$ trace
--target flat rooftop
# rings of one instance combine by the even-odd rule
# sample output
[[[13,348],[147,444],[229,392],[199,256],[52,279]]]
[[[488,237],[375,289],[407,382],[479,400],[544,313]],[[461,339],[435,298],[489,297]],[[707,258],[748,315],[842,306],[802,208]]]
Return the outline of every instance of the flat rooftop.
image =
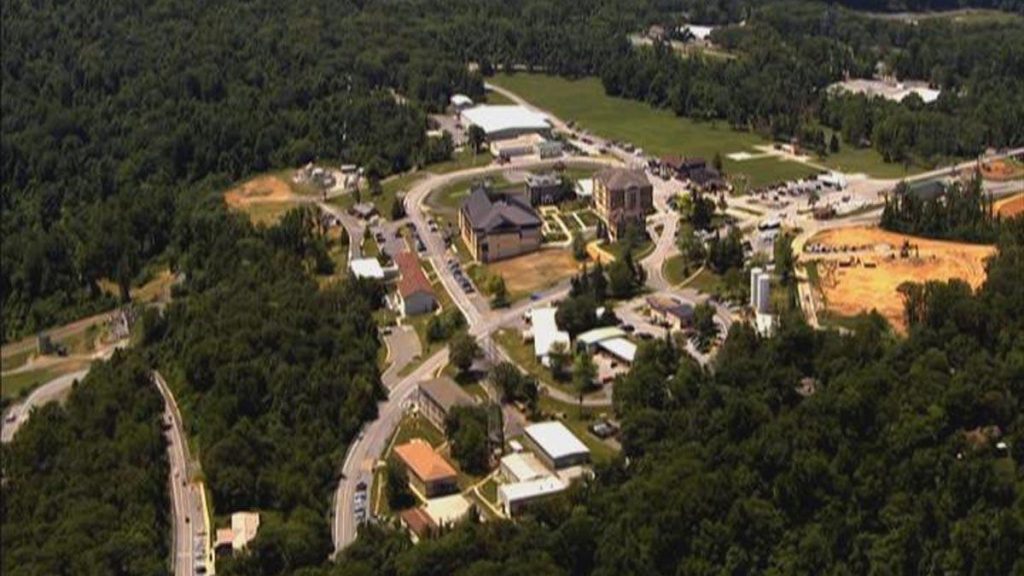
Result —
[[[529,425],[524,429],[525,434],[552,459],[556,459],[577,454],[589,454],[589,449],[563,424],[557,420]]]
[[[483,129],[485,133],[489,135],[510,130],[518,130],[525,131],[534,130],[539,131],[548,130],[551,126],[546,116],[518,105],[480,105],[463,111],[462,116],[464,120]]]

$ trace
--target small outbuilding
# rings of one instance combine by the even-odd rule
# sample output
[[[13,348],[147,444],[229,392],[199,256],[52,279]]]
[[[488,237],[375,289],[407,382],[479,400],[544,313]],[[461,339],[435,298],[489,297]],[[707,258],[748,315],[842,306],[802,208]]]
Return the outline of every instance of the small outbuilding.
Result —
[[[350,260],[348,268],[354,277],[362,279],[367,279],[382,280],[386,277],[384,271],[379,262],[376,258],[363,258]]]

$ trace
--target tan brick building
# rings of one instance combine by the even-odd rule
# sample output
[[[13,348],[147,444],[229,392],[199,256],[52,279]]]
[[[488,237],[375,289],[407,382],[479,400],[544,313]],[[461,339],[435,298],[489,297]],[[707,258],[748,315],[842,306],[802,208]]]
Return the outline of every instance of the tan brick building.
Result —
[[[631,222],[643,227],[647,215],[653,211],[653,186],[642,171],[619,168],[604,168],[595,175],[594,194],[594,202],[596,211],[607,227],[609,239],[616,242]]]
[[[479,262],[491,262],[513,257],[539,249],[542,242],[542,222],[527,200],[514,196],[503,196],[492,200],[485,188],[476,187],[461,207],[459,213],[459,226],[462,237],[472,256]]]

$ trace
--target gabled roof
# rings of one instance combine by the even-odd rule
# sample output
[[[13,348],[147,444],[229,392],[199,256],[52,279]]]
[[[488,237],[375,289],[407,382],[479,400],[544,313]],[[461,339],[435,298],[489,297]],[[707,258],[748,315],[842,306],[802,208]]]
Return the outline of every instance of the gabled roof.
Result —
[[[462,207],[471,227],[475,230],[489,231],[506,228],[539,227],[541,223],[540,219],[531,207],[516,197],[507,197],[497,201],[492,201],[483,187],[477,187],[470,195]]]
[[[653,297],[647,297],[647,304],[653,309],[666,314],[672,315],[680,319],[685,320],[692,318],[694,312],[693,307],[689,304],[669,298]]]
[[[705,158],[695,157],[685,157],[673,155],[665,156],[660,159],[663,165],[676,171],[683,170],[691,170],[704,167],[706,164]]]
[[[418,258],[410,252],[402,252],[394,256],[394,260],[399,270],[400,276],[398,287],[399,294],[404,298],[418,292],[424,292],[433,295],[433,290],[430,282],[422,270],[420,266]]]
[[[455,469],[424,440],[416,438],[405,444],[395,447],[395,452],[412,474],[424,482],[431,482],[449,479],[454,480],[457,476]]]
[[[600,170],[596,173],[595,178],[599,181],[609,190],[623,190],[632,187],[642,188],[651,186],[650,182],[642,171],[638,170],[611,167]]]
[[[436,528],[436,524],[423,508],[417,507],[405,509],[399,512],[399,516],[409,529],[420,538],[424,538],[430,536]]]
[[[467,393],[454,381],[451,378],[445,377],[421,381],[418,385],[421,394],[425,395],[436,403],[446,412],[456,405],[470,405],[474,404],[472,397]]]

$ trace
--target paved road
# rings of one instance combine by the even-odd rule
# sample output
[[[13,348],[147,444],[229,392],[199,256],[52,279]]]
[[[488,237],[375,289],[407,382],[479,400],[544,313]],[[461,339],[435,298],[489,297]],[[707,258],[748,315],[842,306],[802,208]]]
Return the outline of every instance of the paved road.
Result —
[[[206,572],[212,575],[212,555],[209,544],[207,520],[201,497],[202,485],[193,481],[196,465],[190,454],[180,412],[173,394],[160,374],[153,371],[153,381],[165,402],[164,420],[168,454],[171,470],[170,482],[173,517],[173,563],[175,576],[192,576],[201,563],[207,568]]]
[[[413,372],[394,381],[384,381],[389,393],[387,400],[378,404],[378,419],[366,424],[361,434],[349,445],[335,497],[332,533],[336,554],[348,546],[356,538],[357,526],[354,514],[354,499],[357,483],[366,483],[369,495],[373,493],[373,467],[382,454],[406,407],[412,401],[416,386],[419,381],[432,377],[448,363],[448,349],[444,348],[430,356]],[[486,340],[495,330],[519,317],[530,307],[546,305],[557,299],[564,297],[567,289],[561,288],[534,302],[524,302],[503,311],[476,311],[471,320],[469,332],[479,340]]]
[[[348,257],[349,261],[361,258],[361,243],[365,234],[366,224],[359,219],[349,214],[340,208],[326,202],[317,202],[317,205],[325,212],[339,219],[342,225],[345,229],[349,240],[349,252]]]
[[[38,387],[22,402],[12,405],[5,414],[0,439],[5,443],[10,442],[23,423],[27,421],[33,409],[64,397],[75,382],[82,380],[88,374],[89,368],[81,370],[56,378]]]

